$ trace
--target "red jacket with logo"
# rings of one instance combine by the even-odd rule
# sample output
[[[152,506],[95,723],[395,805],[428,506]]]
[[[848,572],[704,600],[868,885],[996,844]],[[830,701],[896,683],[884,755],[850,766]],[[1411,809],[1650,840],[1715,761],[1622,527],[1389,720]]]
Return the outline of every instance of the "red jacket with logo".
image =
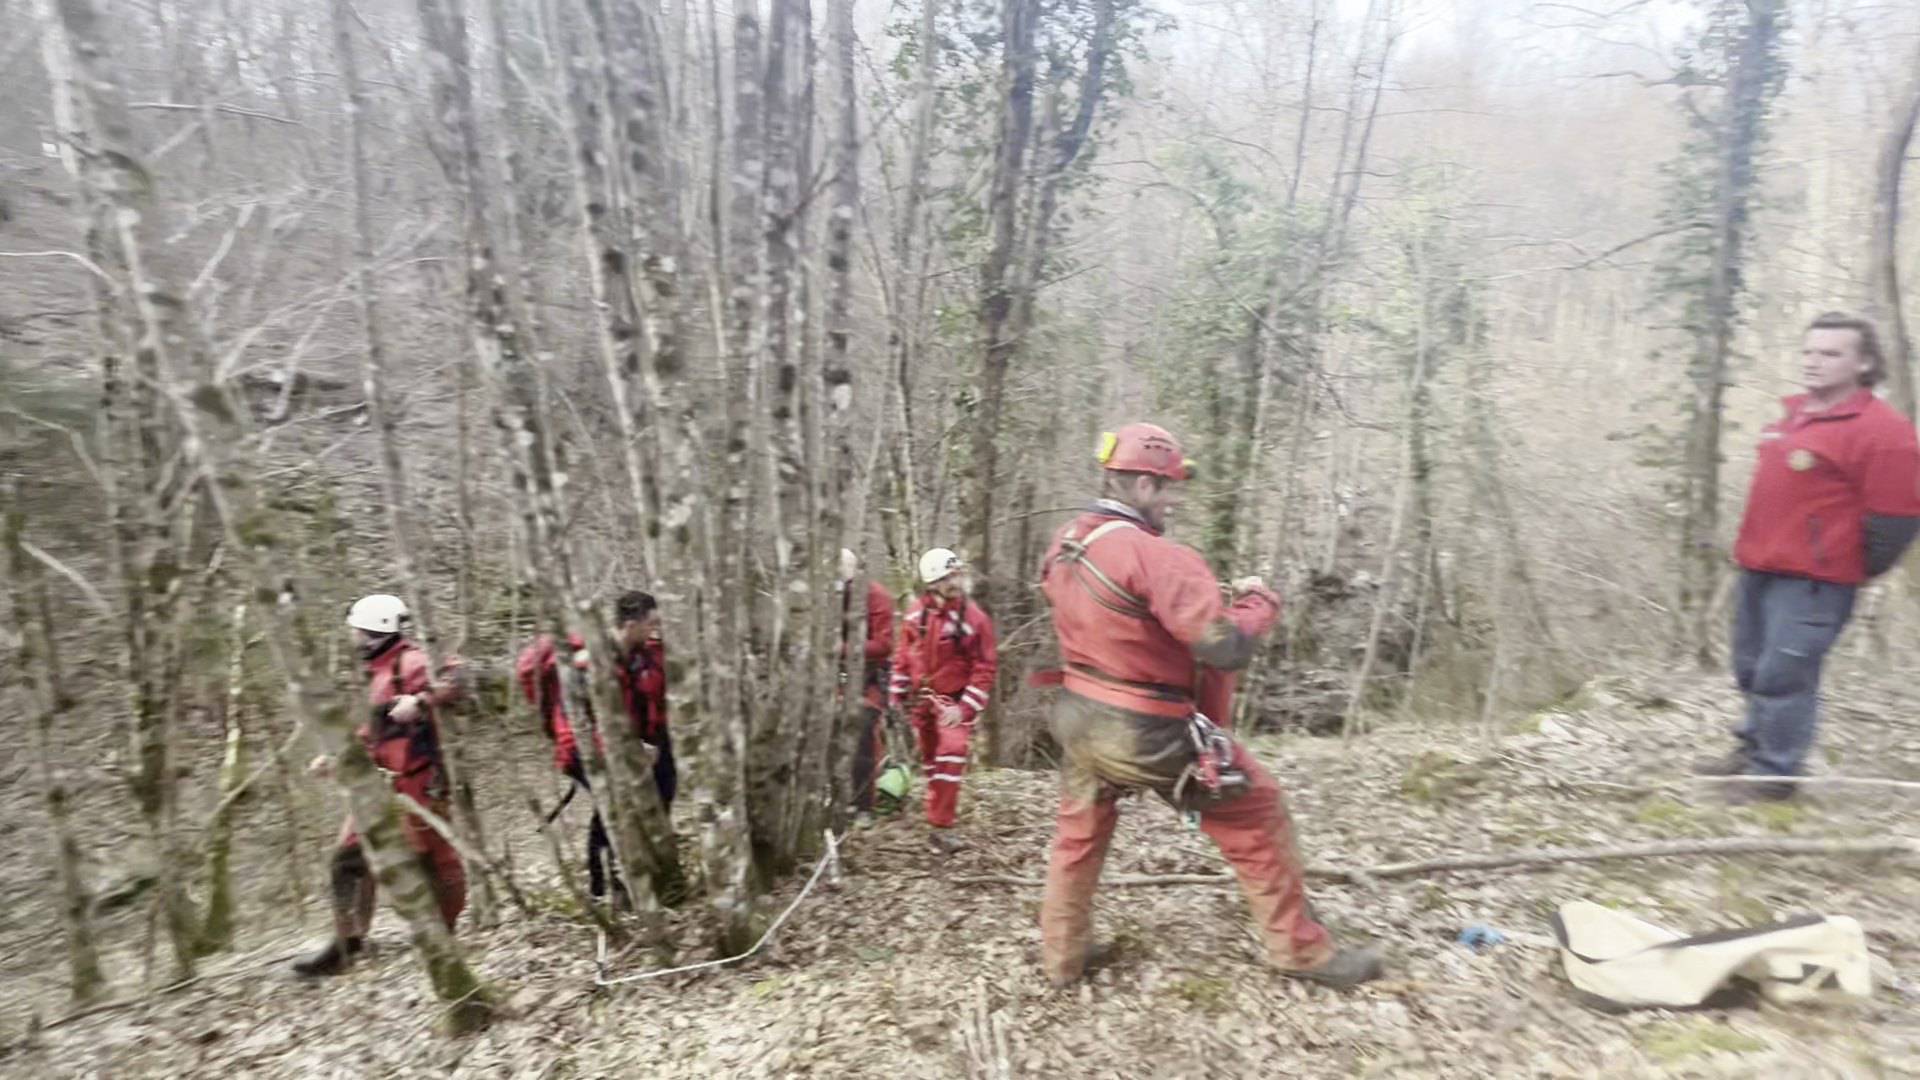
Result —
[[[440,755],[434,710],[458,697],[458,688],[450,684],[436,690],[426,653],[412,642],[402,639],[365,664],[369,679],[368,701],[377,716],[357,730],[376,766],[405,777],[439,765]],[[400,696],[410,694],[419,697],[422,710],[415,721],[403,724],[383,718],[386,709]],[[459,662],[450,659],[446,666],[452,670]]]
[[[891,680],[891,701],[896,707],[904,701],[917,702],[927,692],[951,698],[962,708],[963,722],[972,723],[990,702],[997,670],[997,647],[994,627],[985,612],[965,596],[950,602],[930,591],[914,601],[904,616],[900,643],[894,653]]]
[[[663,641],[653,639],[645,642],[621,658],[616,667],[616,674],[633,733],[642,740],[657,746],[667,737],[668,724],[666,659]]]
[[[1228,603],[1210,567],[1197,551],[1164,537],[1126,508],[1104,503],[1061,528],[1048,550],[1041,581],[1061,650],[1065,689],[1095,701],[1136,712],[1183,718],[1198,709],[1220,724],[1228,722],[1234,672],[1252,658],[1255,641],[1276,623],[1280,610],[1280,598],[1264,587]],[[1084,543],[1084,554],[1076,558],[1074,548]]]
[[[1866,537],[1868,516],[1920,517],[1920,447],[1913,424],[1865,389],[1823,411],[1805,412],[1806,395],[1784,398],[1786,416],[1762,430],[1756,467],[1734,551],[1735,560],[1745,569],[1855,585],[1867,580]]]

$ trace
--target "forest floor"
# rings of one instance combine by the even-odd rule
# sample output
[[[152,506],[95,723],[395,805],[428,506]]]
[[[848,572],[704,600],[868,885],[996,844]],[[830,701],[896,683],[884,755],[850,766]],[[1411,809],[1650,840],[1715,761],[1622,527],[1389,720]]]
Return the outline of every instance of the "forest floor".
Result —
[[[64,1022],[60,944],[50,910],[17,906],[29,888],[45,897],[44,838],[30,782],[8,783],[5,866],[0,1071],[13,1076],[531,1077],[900,1076],[1223,1077],[1254,1076],[1920,1076],[1920,876],[1911,864],[1832,858],[1670,858],[1315,886],[1315,906],[1339,936],[1385,950],[1389,979],[1345,994],[1285,981],[1266,971],[1236,888],[1217,885],[1106,887],[1098,898],[1097,929],[1119,945],[1117,960],[1078,988],[1052,993],[1037,970],[1037,887],[955,883],[956,876],[1043,874],[1055,797],[1051,774],[979,770],[963,795],[963,852],[935,855],[912,814],[848,836],[839,885],[816,886],[764,954],[742,965],[596,991],[592,932],[572,916],[526,810],[496,809],[537,912],[460,934],[508,1006],[489,1031],[462,1039],[443,1037],[397,919],[381,913],[372,958],[342,979],[308,984],[289,976],[284,961],[320,937],[321,902],[310,900],[304,932],[262,884],[251,896],[244,950],[209,959],[196,983]],[[1696,753],[1721,749],[1735,702],[1721,679],[1677,677],[1592,684],[1572,701],[1496,732],[1398,721],[1353,741],[1277,736],[1254,744],[1289,789],[1303,847],[1312,865],[1350,867],[1440,855],[1712,836],[1864,837],[1915,833],[1915,792],[1831,787],[1798,804],[1734,809],[1683,773]],[[1849,1004],[1602,1015],[1577,1004],[1560,974],[1545,920],[1560,902],[1591,898],[1689,932],[1815,911],[1860,919],[1876,959],[1874,998]],[[1870,687],[1841,675],[1828,714],[1821,771],[1920,779],[1920,711],[1911,690]],[[1223,866],[1208,842],[1157,803],[1128,803],[1107,873],[1218,873]],[[1472,923],[1503,930],[1508,943],[1475,954],[1454,941]],[[132,944],[115,953],[122,987],[140,981]],[[541,761],[539,746],[515,737],[501,751]],[[643,971],[652,959],[615,957],[611,975]],[[584,821],[571,809],[563,824],[572,847]],[[137,942],[139,916],[124,915],[120,936]],[[775,898],[783,906],[806,879],[799,874]],[[265,856],[253,868],[262,879],[281,874]]]

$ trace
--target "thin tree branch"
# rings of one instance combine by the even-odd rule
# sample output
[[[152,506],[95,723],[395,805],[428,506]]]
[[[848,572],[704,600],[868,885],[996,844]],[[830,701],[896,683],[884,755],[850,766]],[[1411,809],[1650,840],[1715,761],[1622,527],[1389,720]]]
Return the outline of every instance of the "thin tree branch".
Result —
[[[163,102],[129,102],[128,108],[143,110],[178,111],[200,113],[210,107],[213,111],[234,115],[269,121],[289,126],[304,127],[298,120],[222,103],[215,103],[210,106],[183,103]]]
[[[113,617],[113,609],[102,594],[83,576],[61,561],[30,542],[21,540],[22,550],[41,563],[72,582],[82,593],[99,614],[109,618]]]
[[[27,252],[0,251],[0,257],[15,258],[60,257],[71,259],[77,262],[117,292],[119,287],[117,282],[93,261],[78,253],[61,250],[44,250]]]

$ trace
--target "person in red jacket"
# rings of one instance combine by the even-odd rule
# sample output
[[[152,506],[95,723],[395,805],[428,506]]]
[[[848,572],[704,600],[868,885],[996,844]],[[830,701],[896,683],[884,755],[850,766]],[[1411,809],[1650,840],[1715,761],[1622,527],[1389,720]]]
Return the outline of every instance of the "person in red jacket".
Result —
[[[373,716],[358,732],[375,765],[390,776],[394,792],[410,797],[445,820],[449,816],[435,710],[455,699],[456,686],[434,681],[426,654],[404,636],[410,616],[405,604],[397,597],[380,593],[360,598],[351,608],[347,619],[369,675],[368,699]],[[335,924],[335,936],[323,950],[294,964],[297,973],[313,976],[336,974],[346,970],[363,945],[373,915],[374,880],[351,815],[344,821],[331,868],[331,887]],[[466,903],[466,880],[460,856],[450,843],[414,814],[402,814],[402,835],[429,876],[442,919],[451,931]],[[310,772],[330,774],[334,763],[324,755],[314,760]]]
[[[615,670],[633,733],[654,751],[654,777],[661,800],[670,809],[677,790],[677,768],[668,721],[666,653],[661,635],[662,621],[654,595],[637,590],[624,593],[615,604],[616,632],[621,651]]]
[[[622,651],[615,671],[632,734],[653,749],[654,780],[663,802],[670,808],[677,786],[677,769],[667,728],[665,652],[660,637],[660,619],[655,598],[645,592],[631,591],[620,597],[615,606],[616,635]],[[525,696],[535,707],[554,746],[555,767],[574,782],[577,790],[592,790],[571,722],[565,711],[558,656],[551,635],[540,635],[519,655],[515,670]],[[608,885],[620,886],[619,875],[603,820],[597,810],[590,817],[587,850],[590,896],[597,900],[607,895]],[[584,642],[577,633],[568,635],[571,666],[584,671],[589,665]],[[604,740],[596,738],[595,745],[604,751]]]
[[[1803,393],[1783,399],[1785,415],[1761,431],[1757,463],[1733,555],[1741,568],[1732,647],[1735,682],[1746,698],[1746,713],[1732,754],[1699,762],[1695,771],[1709,775],[1798,775],[1815,738],[1822,659],[1849,620],[1859,585],[1895,566],[1920,529],[1920,448],[1913,423],[1876,397],[1872,389],[1884,376],[1885,362],[1871,321],[1836,311],[1816,317],[1805,334],[1802,352]],[[1736,784],[1727,795],[1734,802],[1792,799],[1797,784],[1773,781]]]
[[[1104,496],[1055,535],[1040,578],[1064,663],[1051,726],[1062,753],[1062,794],[1041,913],[1043,967],[1055,987],[1080,979],[1093,952],[1090,938],[1093,893],[1118,819],[1118,796],[1129,790],[1151,790],[1182,812],[1193,814],[1233,868],[1265,938],[1269,959],[1284,973],[1345,987],[1379,976],[1381,961],[1366,950],[1338,949],[1309,908],[1285,802],[1277,782],[1249,752],[1208,719],[1229,717],[1233,680],[1279,617],[1280,599],[1255,577],[1234,582],[1231,603],[1200,553],[1163,536],[1168,515],[1179,505],[1189,467],[1174,436],[1151,424],[1133,424],[1107,436],[1098,455],[1105,470]]]
[[[954,826],[960,786],[965,772],[972,727],[990,702],[997,670],[995,630],[988,616],[968,598],[963,562],[949,549],[935,548],[922,555],[918,568],[925,590],[907,610],[892,667],[889,700],[894,708],[908,707],[927,775],[926,812],[935,848],[950,852],[959,846],[946,831]]]
[[[572,724],[566,713],[559,658],[551,635],[539,635],[519,656],[515,672],[524,693],[542,720],[544,730],[553,743],[555,769],[570,779],[574,785],[548,818],[548,824],[580,790],[592,790]],[[598,901],[606,896],[609,883],[619,881],[603,819],[596,808],[589,818],[587,845],[587,862],[589,874],[589,896]],[[569,634],[567,643],[569,662],[576,669],[585,670],[589,663],[584,641],[578,634]]]
[[[864,724],[853,757],[851,786],[856,821],[868,821],[873,810],[879,770],[885,756],[884,711],[887,705],[890,660],[894,649],[893,625],[894,621],[893,597],[880,581],[868,579],[865,592],[866,627],[861,674]],[[851,678],[844,658],[851,651],[845,638],[852,623],[852,583],[860,576],[861,562],[852,550],[842,549],[840,576],[843,614],[842,673],[843,684]]]
[[[580,769],[576,736],[564,706],[564,693],[559,681],[559,655],[551,635],[540,634],[519,655],[516,661],[515,673],[524,695],[541,720],[544,734],[552,741],[554,766],[560,773],[571,777]],[[585,643],[578,634],[568,634],[567,647],[571,662],[580,667],[585,667]]]

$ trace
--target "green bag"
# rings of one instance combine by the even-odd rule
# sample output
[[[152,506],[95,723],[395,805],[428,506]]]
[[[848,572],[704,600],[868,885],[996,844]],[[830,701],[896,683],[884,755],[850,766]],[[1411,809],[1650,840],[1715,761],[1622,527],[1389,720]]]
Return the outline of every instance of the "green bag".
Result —
[[[905,765],[895,763],[885,768],[875,782],[876,810],[885,813],[897,812],[904,803],[911,786],[911,773]]]

